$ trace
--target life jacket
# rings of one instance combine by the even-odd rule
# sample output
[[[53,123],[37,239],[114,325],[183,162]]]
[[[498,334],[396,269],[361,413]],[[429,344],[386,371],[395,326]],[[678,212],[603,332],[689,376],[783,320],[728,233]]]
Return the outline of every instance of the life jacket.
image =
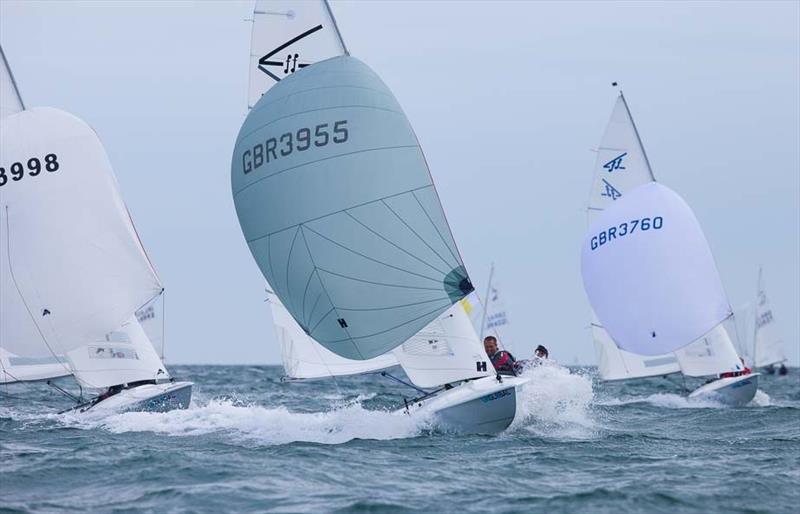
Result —
[[[515,360],[512,355],[508,351],[500,350],[493,354],[490,359],[496,371],[501,372],[509,372],[513,373]]]

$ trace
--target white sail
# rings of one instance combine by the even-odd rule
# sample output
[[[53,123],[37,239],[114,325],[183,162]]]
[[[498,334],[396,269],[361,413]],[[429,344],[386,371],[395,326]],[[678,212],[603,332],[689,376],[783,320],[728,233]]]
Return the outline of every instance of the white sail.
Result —
[[[632,116],[622,92],[618,97],[600,144],[594,166],[592,184],[587,211],[589,224],[604,210],[629,191],[641,185],[655,181],[655,179]],[[592,311],[592,332],[599,370],[602,380],[616,380],[665,375],[680,371],[675,355],[669,354],[647,356],[639,355],[619,349],[598,320],[596,314]]]
[[[389,353],[367,360],[353,360],[340,357],[316,342],[303,331],[275,294],[268,290],[267,295],[278,342],[280,347],[283,366],[287,377],[294,379],[311,379],[335,376],[353,375],[377,371],[397,365],[398,361],[393,354]]]
[[[581,262],[584,285],[591,304],[600,320],[620,348],[640,355],[655,355],[674,351],[698,339],[732,314],[710,249],[700,226],[690,208],[676,193],[656,182],[637,187],[603,212],[593,223],[583,245]]]
[[[762,270],[759,268],[758,287],[755,307],[754,330],[754,367],[763,367],[784,362],[786,358],[784,351],[783,341],[776,325],[769,302],[764,289]]]
[[[22,357],[43,357],[65,355],[74,350],[105,340],[106,334],[122,327],[137,310],[161,292],[162,287],[142,247],[120,195],[107,155],[96,135],[88,125],[70,114],[51,108],[33,108],[0,120],[0,161],[4,164],[5,178],[0,178],[0,254],[4,255],[2,278],[4,304],[0,347]],[[149,371],[125,378],[141,380],[153,378]]]
[[[5,384],[18,382],[37,381],[71,375],[72,373],[66,361],[63,357],[57,357],[53,356],[45,357],[21,357],[0,348],[0,384]]]
[[[103,388],[125,383],[130,383],[142,380],[155,380],[168,379],[169,375],[155,350],[136,317],[134,315],[118,329],[107,334],[104,339],[75,349],[67,353],[67,358],[76,379],[83,387],[96,388]]]
[[[741,361],[735,349],[729,332],[730,328],[726,328],[725,323],[721,323],[699,339],[688,345],[675,351],[682,373],[687,376],[698,377],[711,376],[730,371],[739,371],[743,369]],[[733,318],[728,319],[733,323]]]
[[[648,356],[640,355],[625,351],[618,348],[609,334],[600,324],[596,317],[591,327],[596,352],[598,369],[601,378],[606,381],[622,380],[667,375],[681,371],[677,358],[671,353],[660,355]]]
[[[257,0],[254,11],[251,44],[248,105],[252,108],[261,96],[276,83],[283,78],[311,64],[328,58],[347,54],[347,50],[341,37],[329,6],[325,0],[309,0],[302,2],[287,0]]]
[[[24,105],[9,65],[1,45],[0,48],[0,85],[0,119],[7,116],[24,110]]]
[[[393,353],[411,381],[419,387],[434,387],[471,378],[495,375],[495,371],[486,354],[482,344],[462,303],[458,302],[402,344],[394,349]]]

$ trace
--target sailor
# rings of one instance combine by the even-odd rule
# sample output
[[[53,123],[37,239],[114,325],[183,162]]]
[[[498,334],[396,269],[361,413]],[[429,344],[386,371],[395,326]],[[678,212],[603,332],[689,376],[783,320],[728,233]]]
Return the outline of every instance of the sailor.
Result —
[[[498,373],[515,374],[514,363],[515,365],[515,360],[510,353],[504,350],[499,350],[496,337],[492,336],[487,336],[484,340],[484,348],[492,363],[495,369]]]
[[[751,374],[752,370],[746,366],[744,359],[740,356],[740,360],[742,364],[743,369],[741,370],[727,372],[719,374],[719,378],[728,378]]]

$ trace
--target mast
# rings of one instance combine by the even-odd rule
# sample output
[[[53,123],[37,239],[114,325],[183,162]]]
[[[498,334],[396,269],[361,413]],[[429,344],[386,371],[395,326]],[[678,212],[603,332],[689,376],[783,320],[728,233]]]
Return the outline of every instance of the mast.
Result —
[[[6,58],[3,50],[0,44],[0,58],[2,58],[2,63],[6,71],[7,71],[11,86],[18,101],[23,110],[25,110],[25,105],[22,98],[10,67]]]
[[[759,265],[756,296],[754,307],[753,318],[754,325],[753,328],[753,366],[755,366],[758,361],[758,343],[757,339],[758,329],[759,304],[762,287],[762,275],[763,269],[761,265]]]
[[[620,92],[620,97],[625,107],[627,113],[630,120],[640,148],[642,152],[643,156],[652,180],[655,181],[655,178],[648,158],[640,136],[634,120],[631,113],[626,100],[621,89]]]
[[[494,263],[492,262],[491,264],[489,277],[487,287],[486,294],[484,298],[485,304],[483,310],[481,325],[480,330],[480,334],[481,341],[483,341],[488,311],[489,305],[489,301],[491,289],[491,284],[493,276],[494,270]]]
[[[322,0],[324,5],[331,20],[333,24],[334,28],[342,47],[344,51],[345,55],[351,55],[344,41],[333,13],[328,0]]]

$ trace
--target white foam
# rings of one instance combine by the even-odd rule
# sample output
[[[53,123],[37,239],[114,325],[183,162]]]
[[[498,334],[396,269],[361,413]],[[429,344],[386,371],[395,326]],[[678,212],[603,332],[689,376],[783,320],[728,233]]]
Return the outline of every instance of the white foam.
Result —
[[[594,396],[591,379],[579,373],[572,373],[566,368],[554,365],[545,365],[532,368],[524,372],[523,376],[530,377],[530,381],[517,391],[517,415],[510,429],[511,431],[524,430],[546,437],[586,439],[595,437],[597,428],[591,414],[591,406]]]
[[[384,440],[417,436],[425,428],[424,421],[385,411],[364,409],[359,401],[354,401],[329,411],[314,413],[294,412],[282,406],[268,407],[257,405],[243,405],[227,400],[212,400],[203,405],[194,404],[185,410],[176,410],[164,413],[131,412],[107,416],[98,422],[75,416],[64,419],[67,423],[83,428],[103,428],[115,433],[138,432],[151,432],[173,436],[193,436],[218,433],[251,444],[275,445],[296,442],[312,442],[328,444],[340,444],[356,439],[373,439]]]

